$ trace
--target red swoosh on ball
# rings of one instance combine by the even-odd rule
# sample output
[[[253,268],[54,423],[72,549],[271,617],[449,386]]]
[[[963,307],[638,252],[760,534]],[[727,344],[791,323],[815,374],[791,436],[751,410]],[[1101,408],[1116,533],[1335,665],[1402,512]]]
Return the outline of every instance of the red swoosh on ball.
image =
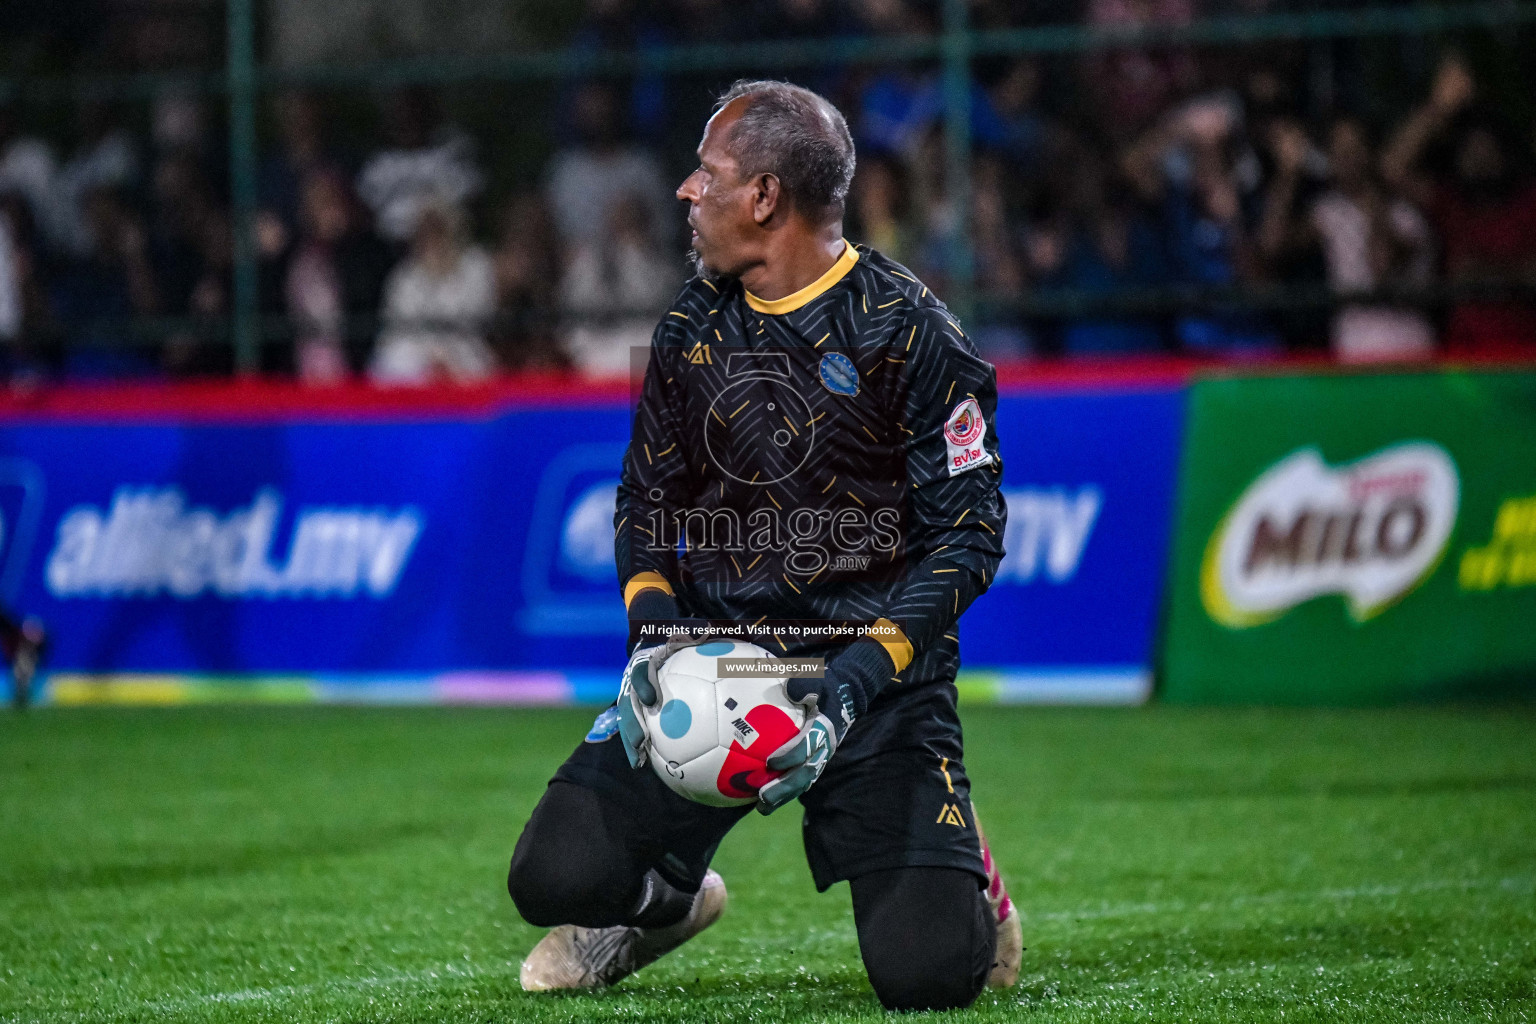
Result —
[[[797,734],[799,730],[786,712],[772,705],[764,704],[753,708],[744,716],[746,721],[756,732],[756,738],[749,747],[743,747],[737,739],[733,741],[717,778],[717,788],[722,795],[736,799],[749,799],[755,797],[759,789],[781,773],[769,772],[764,764],[767,757]]]

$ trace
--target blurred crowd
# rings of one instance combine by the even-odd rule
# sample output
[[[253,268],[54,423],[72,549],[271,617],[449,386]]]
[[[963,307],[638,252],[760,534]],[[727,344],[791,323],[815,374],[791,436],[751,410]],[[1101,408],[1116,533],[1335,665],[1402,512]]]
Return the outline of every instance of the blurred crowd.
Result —
[[[1458,54],[1445,55],[1416,103],[1370,117],[1309,87],[1286,61],[1253,46],[1219,56],[1172,48],[1106,51],[1060,59],[992,58],[975,62],[967,213],[946,180],[943,83],[938,67],[920,64],[810,70],[796,79],[831,96],[848,115],[860,152],[845,232],[911,267],[942,296],[958,297],[960,266],[974,273],[973,335],[991,359],[1166,353],[1245,359],[1327,350],[1344,361],[1424,359],[1439,354],[1536,356],[1536,184],[1532,180],[1533,126],[1506,121]],[[573,367],[595,375],[623,374],[687,272],[683,213],[673,195],[722,80],[688,74],[568,81],[551,92],[548,109],[519,110],[516,89],[505,86],[513,119],[537,118],[549,126],[539,179],[502,184],[487,163],[501,140],[457,126],[438,93],[414,87],[382,96],[371,145],[348,152],[324,95],[296,92],[275,96],[266,110],[252,239],[259,258],[263,369],[321,385],[363,375],[385,383],[480,380],[502,369]],[[225,374],[232,371],[233,235],[224,130],[207,98],[170,91],[136,121],[108,101],[82,104],[63,133],[0,106],[0,372],[13,381]],[[909,34],[936,30],[937,5],[906,0],[775,0],[730,6],[718,0],[590,0],[571,44],[578,51],[747,39]],[[1265,0],[1083,0],[1078,16],[1095,25],[1179,21],[1205,14],[1265,10]],[[979,1],[970,10],[980,27],[1029,25],[1060,5]]]

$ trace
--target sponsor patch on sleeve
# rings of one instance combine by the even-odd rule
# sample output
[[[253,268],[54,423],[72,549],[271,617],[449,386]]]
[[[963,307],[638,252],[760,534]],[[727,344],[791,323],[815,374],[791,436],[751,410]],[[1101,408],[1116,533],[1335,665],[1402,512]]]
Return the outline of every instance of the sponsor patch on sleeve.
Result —
[[[947,419],[943,430],[946,443],[946,462],[949,476],[992,463],[992,454],[985,449],[986,427],[980,406],[975,398],[967,398],[958,404]]]

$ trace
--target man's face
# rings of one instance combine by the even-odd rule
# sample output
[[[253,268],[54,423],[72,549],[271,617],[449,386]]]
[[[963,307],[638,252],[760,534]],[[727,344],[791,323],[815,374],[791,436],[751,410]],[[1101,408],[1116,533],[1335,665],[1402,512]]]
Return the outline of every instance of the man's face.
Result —
[[[691,204],[687,219],[693,231],[691,243],[697,268],[710,275],[731,277],[738,276],[752,265],[756,251],[753,184],[742,180],[739,165],[726,146],[731,129],[740,116],[742,101],[738,100],[719,111],[709,122],[698,150],[700,166],[689,175],[677,190],[677,198]]]

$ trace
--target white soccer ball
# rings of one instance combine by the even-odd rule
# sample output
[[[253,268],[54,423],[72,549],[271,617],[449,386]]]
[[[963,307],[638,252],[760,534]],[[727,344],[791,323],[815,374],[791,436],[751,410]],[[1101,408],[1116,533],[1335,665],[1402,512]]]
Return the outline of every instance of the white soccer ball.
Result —
[[[799,732],[805,721],[805,709],[787,699],[784,676],[721,677],[716,665],[719,657],[772,659],[772,653],[744,641],[714,640],[676,652],[665,661],[658,675],[659,698],[654,708],[642,708],[650,741],[649,763],[664,783],[684,798],[712,806],[735,806],[755,802],[759,788],[776,777],[764,764],[766,758]]]

